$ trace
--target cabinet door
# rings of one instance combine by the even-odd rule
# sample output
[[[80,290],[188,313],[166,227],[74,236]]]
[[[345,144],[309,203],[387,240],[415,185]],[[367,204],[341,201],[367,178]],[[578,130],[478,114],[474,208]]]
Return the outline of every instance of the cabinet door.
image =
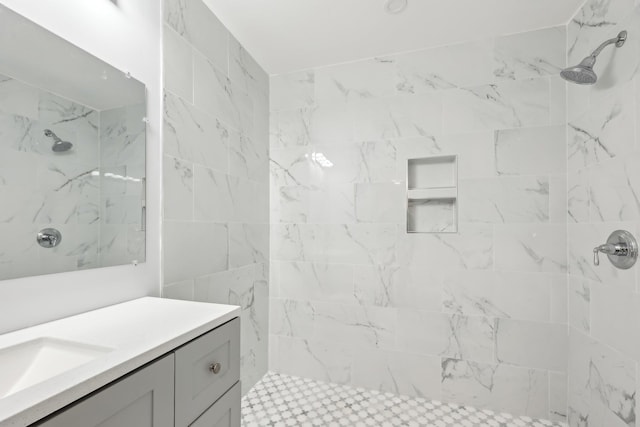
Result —
[[[241,392],[240,381],[234,386],[199,417],[190,427],[240,427],[241,423]]]
[[[239,380],[240,348],[240,319],[237,318],[196,339],[175,351],[176,392],[175,407],[175,427],[185,427],[189,425],[226,392]]]
[[[174,356],[171,354],[117,382],[79,402],[42,423],[37,425],[47,427],[173,427],[174,411]]]

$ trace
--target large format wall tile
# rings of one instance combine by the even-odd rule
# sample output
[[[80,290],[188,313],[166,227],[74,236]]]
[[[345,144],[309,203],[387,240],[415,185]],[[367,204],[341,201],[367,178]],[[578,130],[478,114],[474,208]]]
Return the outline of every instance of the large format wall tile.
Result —
[[[163,113],[164,188],[163,259],[165,297],[241,305],[241,379],[244,394],[262,377],[268,368],[270,248],[269,185],[272,162],[269,155],[269,78],[259,65],[221,23],[201,0],[166,0],[164,11],[164,98]],[[123,209],[113,212],[121,216]]]
[[[315,69],[315,101],[320,104],[326,101],[353,101],[362,99],[388,97],[394,94],[393,77],[395,69],[394,60],[385,58],[376,58],[367,60]]]
[[[443,97],[444,119],[444,131],[449,133],[511,128],[531,126],[541,126],[549,124],[550,118],[549,88],[550,84],[548,78],[537,78],[528,80],[510,81],[505,81],[495,84],[455,89],[445,92]]]
[[[166,24],[163,29],[163,56],[164,84],[166,90],[176,94],[188,102],[193,102],[193,68],[192,51],[191,46],[170,27]]]
[[[636,363],[632,360],[589,337],[572,329],[570,336],[569,379],[569,425],[574,426],[583,425],[584,420],[588,420],[590,424],[617,427],[626,427],[635,425],[636,416],[635,411],[636,387]]]
[[[618,229],[628,230],[637,237],[639,228],[637,158],[638,96],[638,65],[640,61],[640,41],[631,35],[640,21],[640,5],[632,0],[606,1],[588,0],[568,24],[569,62],[573,64],[579,61],[604,40],[615,37],[620,30],[629,30],[629,39],[621,49],[607,48],[598,59],[598,83],[589,87],[568,87],[568,193],[570,222],[568,226],[569,304],[570,341],[569,352],[568,422],[571,427],[584,425],[635,426],[638,422],[638,362],[640,358],[638,343],[638,281],[637,266],[627,270],[616,269],[605,256],[600,258],[600,266],[593,265],[593,247],[605,242],[611,232]]]
[[[439,90],[445,90],[460,87],[476,86],[493,82],[492,67],[492,61],[493,41],[487,41],[463,43],[401,55],[394,57],[397,67],[396,87],[399,93],[429,93]],[[473,66],[460,66],[460,64],[473,64]]]
[[[173,0],[164,0],[164,22],[221,69],[226,70],[229,64],[228,51],[228,32],[208,7],[201,1]]]
[[[495,138],[496,171],[500,175],[530,175],[557,174],[566,172],[566,126],[557,126],[511,129],[496,131]]]
[[[442,366],[443,370],[442,375],[443,398],[449,400],[486,408],[514,413],[526,413],[536,417],[548,417],[548,374],[544,371],[513,367],[503,364],[493,365],[453,359],[443,359]]]
[[[566,27],[554,27],[540,30],[499,37],[495,39],[494,62],[493,74],[499,79],[521,79],[551,75],[556,75],[565,67],[566,61]]]
[[[476,270],[460,270],[445,273],[443,289],[443,307],[445,311],[470,316],[484,316],[546,322],[551,319],[552,276],[530,273],[482,271]]]

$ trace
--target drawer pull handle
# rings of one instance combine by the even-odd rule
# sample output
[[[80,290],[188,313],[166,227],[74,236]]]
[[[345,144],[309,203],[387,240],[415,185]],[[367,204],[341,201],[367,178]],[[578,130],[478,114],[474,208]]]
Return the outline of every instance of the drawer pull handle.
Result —
[[[217,363],[210,364],[209,367],[209,371],[213,373],[213,374],[217,374],[220,372],[221,368],[221,364],[216,362]]]

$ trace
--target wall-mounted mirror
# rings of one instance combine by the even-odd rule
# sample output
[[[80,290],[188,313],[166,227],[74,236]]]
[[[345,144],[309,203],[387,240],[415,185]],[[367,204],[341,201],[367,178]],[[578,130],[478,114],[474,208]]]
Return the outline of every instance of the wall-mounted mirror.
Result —
[[[142,83],[12,11],[0,4],[0,280],[4,279],[140,262],[145,260],[145,184],[146,90]],[[58,230],[59,235],[40,231],[46,229]]]

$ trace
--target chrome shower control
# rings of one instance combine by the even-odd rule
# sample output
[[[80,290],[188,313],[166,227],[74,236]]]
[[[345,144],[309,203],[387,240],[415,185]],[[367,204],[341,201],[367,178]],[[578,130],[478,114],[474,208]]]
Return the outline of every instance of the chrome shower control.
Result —
[[[637,242],[633,235],[627,231],[623,230],[616,230],[608,237],[606,244],[598,246],[593,249],[594,259],[594,265],[597,266],[600,264],[599,253],[606,254],[611,263],[616,267],[620,269],[629,269],[636,263],[638,256],[638,247]]]
[[[52,248],[57,246],[61,243],[62,237],[61,233],[57,230],[53,228],[46,228],[38,232],[37,237],[37,241],[39,245],[45,248]]]

